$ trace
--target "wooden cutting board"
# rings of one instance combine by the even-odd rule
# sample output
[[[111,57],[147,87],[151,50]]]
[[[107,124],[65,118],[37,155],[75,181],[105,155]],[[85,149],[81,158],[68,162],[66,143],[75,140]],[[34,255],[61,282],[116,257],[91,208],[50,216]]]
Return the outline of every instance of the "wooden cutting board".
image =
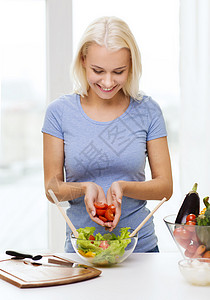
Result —
[[[79,265],[79,267],[66,267],[62,266],[70,261],[55,255],[50,255],[44,257],[49,259],[47,261],[60,260],[62,265],[52,266],[41,266],[43,265],[36,266],[32,264],[27,263],[23,260],[16,260],[12,259],[0,260],[0,278],[20,288],[25,288],[38,287],[59,285],[82,281],[99,276],[102,272],[99,270],[85,265]]]

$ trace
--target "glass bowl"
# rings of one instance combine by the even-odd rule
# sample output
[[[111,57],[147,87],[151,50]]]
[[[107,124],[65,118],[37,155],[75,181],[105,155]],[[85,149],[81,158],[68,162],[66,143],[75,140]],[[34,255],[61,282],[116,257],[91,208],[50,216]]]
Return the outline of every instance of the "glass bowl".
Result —
[[[176,214],[170,215],[164,218],[164,221],[175,242],[183,257],[184,258],[210,258],[210,226],[206,226],[190,225],[175,224]]]
[[[81,258],[85,261],[94,265],[103,266],[110,266],[121,263],[128,258],[130,254],[134,251],[138,240],[138,232],[133,238],[127,238],[119,240],[105,240],[101,241],[91,240],[77,239],[71,232],[71,242],[74,249],[77,254]],[[120,229],[115,229],[110,233],[114,233],[118,237],[120,234]],[[131,233],[134,231],[130,229],[129,232]]]
[[[180,271],[183,276],[188,283],[195,285],[201,285],[203,286],[210,285],[210,258],[198,258],[194,259],[184,259],[179,261],[178,263]]]

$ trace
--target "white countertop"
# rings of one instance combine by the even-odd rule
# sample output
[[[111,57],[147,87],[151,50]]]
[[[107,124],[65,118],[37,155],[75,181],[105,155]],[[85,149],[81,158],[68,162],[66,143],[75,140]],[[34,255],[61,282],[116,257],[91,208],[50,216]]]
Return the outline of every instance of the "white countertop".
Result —
[[[210,286],[206,287],[194,286],[187,283],[180,273],[178,266],[178,261],[182,259],[179,253],[142,253],[136,254],[134,253],[125,261],[121,264],[106,268],[99,268],[102,272],[100,276],[96,278],[71,284],[50,287],[32,288],[21,289],[0,279],[0,296],[1,300],[9,300],[13,299],[20,300],[58,300],[67,299],[80,300],[101,300],[105,299],[126,300],[136,299],[147,300],[170,300],[201,299],[199,298],[208,299],[210,292]],[[60,253],[61,256],[80,262],[84,262],[80,260],[76,254],[68,254]]]

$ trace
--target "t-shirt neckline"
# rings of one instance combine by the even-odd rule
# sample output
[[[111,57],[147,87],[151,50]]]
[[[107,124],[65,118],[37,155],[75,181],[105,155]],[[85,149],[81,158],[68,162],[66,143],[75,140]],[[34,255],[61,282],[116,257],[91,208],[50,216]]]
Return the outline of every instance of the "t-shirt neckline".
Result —
[[[80,96],[81,95],[77,94],[77,101],[79,108],[80,111],[84,118],[88,120],[89,122],[100,125],[106,125],[114,122],[118,122],[119,120],[123,118],[128,114],[131,109],[133,100],[131,96],[130,98],[130,102],[129,105],[123,114],[116,118],[110,121],[98,121],[94,120],[87,115],[83,109],[81,103]]]

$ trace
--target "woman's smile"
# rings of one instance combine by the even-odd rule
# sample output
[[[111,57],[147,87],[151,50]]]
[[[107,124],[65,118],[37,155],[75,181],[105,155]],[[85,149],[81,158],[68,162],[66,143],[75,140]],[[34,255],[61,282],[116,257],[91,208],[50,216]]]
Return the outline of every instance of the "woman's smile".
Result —
[[[99,88],[100,90],[106,93],[109,93],[113,91],[117,86],[117,85],[114,86],[110,88],[106,88],[101,86],[102,85],[96,84]]]

